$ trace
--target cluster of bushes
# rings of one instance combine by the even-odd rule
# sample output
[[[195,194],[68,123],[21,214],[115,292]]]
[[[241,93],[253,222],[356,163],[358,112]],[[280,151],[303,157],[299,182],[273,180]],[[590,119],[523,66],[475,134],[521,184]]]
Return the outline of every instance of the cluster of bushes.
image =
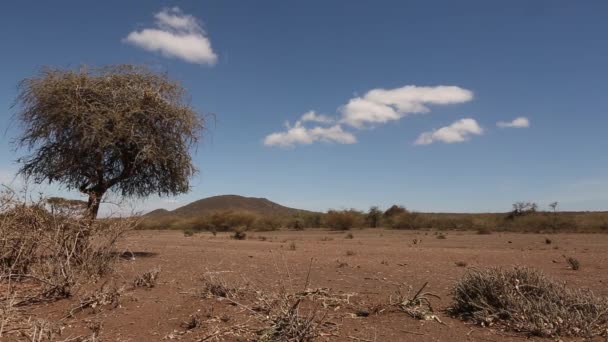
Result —
[[[144,219],[139,229],[178,229],[192,231],[210,231],[214,232],[242,230],[270,231],[280,229],[288,229],[301,230],[307,228],[325,228],[339,230],[348,230],[354,228],[376,228],[380,227],[396,229],[473,230],[531,232],[543,233],[560,232],[608,232],[608,212],[560,212],[538,211],[536,204],[520,202],[514,205],[513,211],[506,213],[478,213],[474,214],[464,213],[428,213],[412,212],[401,206],[394,205],[384,211],[374,206],[366,212],[353,209],[341,210],[330,210],[326,213],[301,212],[291,217],[265,216],[246,211],[226,210],[188,218],[169,216],[151,217]]]
[[[153,216],[144,218],[138,229],[172,229],[196,232],[204,231],[221,232],[240,230],[271,231],[283,228],[287,228],[299,230],[306,228],[317,228],[321,226],[321,214],[315,213],[300,213],[292,217],[270,216],[265,216],[247,211],[226,210],[222,211],[218,211],[203,215],[191,217],[162,216],[158,217]]]

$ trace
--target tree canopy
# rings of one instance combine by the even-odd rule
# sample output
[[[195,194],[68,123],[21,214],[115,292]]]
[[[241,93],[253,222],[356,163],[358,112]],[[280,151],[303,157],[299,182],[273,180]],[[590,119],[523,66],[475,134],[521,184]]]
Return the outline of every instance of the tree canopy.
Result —
[[[98,68],[74,70],[68,69],[44,68],[38,75],[23,80],[19,85],[19,92],[16,103],[18,111],[16,115],[23,128],[22,133],[15,142],[18,147],[25,148],[31,154],[19,159],[21,166],[19,172],[36,183],[49,182],[59,182],[69,189],[77,189],[89,197],[88,206],[92,216],[96,217],[102,197],[109,190],[127,197],[145,197],[153,194],[166,195],[175,195],[189,191],[189,179],[196,171],[190,153],[191,149],[198,141],[204,122],[185,98],[186,92],[178,82],[172,81],[164,74],[155,72],[145,67],[129,65],[115,65]]]

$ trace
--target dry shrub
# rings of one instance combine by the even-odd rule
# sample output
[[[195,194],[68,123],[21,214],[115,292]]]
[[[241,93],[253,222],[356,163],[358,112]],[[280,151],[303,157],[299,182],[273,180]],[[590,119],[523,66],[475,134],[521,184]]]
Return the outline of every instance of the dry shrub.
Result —
[[[236,240],[245,240],[247,237],[247,233],[246,233],[244,228],[237,228],[234,232],[234,233],[231,237]]]
[[[159,277],[161,269],[159,267],[152,269],[137,276],[133,283],[134,287],[142,287],[151,288],[155,287]]]
[[[583,289],[570,289],[535,270],[523,267],[517,267],[512,269],[493,268],[469,271],[459,282],[453,290],[453,303],[449,311],[457,317],[485,326],[500,325],[513,330],[539,336],[551,337],[566,336],[592,337],[600,335],[605,336],[608,332],[608,299],[594,295],[591,291]]]
[[[412,295],[413,288],[410,286],[407,287],[407,291],[405,293],[402,286],[398,287],[394,297],[390,297],[389,302],[390,306],[393,306],[404,312],[413,318],[424,320],[433,320],[442,323],[440,319],[435,315],[433,313],[434,311],[431,304],[430,298],[432,297],[440,299],[438,296],[429,292],[424,292],[424,290],[428,284],[427,282],[414,294]]]
[[[99,288],[81,298],[79,304],[72,308],[69,312],[69,317],[73,317],[77,313],[86,309],[90,309],[97,313],[102,307],[109,306],[115,308],[119,306],[121,297],[125,291],[125,287],[117,287],[113,285],[108,285],[104,284]]]
[[[212,273],[206,273],[202,278],[203,288],[202,286],[201,296],[205,298],[217,297],[226,298],[233,298],[237,297],[238,289],[232,288],[228,284],[223,278]]]
[[[266,217],[261,217],[257,218],[253,225],[256,231],[274,231],[279,229],[282,225],[282,221],[278,218],[270,216],[264,216]]]
[[[578,259],[571,257],[569,257],[565,259],[572,270],[579,270],[580,268],[580,262]]]
[[[324,216],[324,222],[326,226],[333,229],[342,230],[348,230],[357,226],[361,226],[364,218],[362,213],[356,210],[352,209],[350,210],[337,211],[335,210],[329,210]]]
[[[302,298],[295,299],[287,297],[282,297],[275,306],[273,315],[270,318],[270,327],[262,331],[258,341],[263,342],[285,342],[289,341],[308,342],[314,341],[318,335],[317,318],[316,311],[307,315],[300,314],[300,306],[302,302]]]
[[[71,296],[76,288],[83,284],[96,280],[111,269],[112,263],[118,258],[114,247],[118,238],[126,231],[132,228],[136,223],[136,219],[108,219],[93,221],[85,217],[83,211],[75,211],[71,208],[47,210],[44,199],[33,203],[26,203],[18,199],[14,193],[6,191],[0,195],[0,283],[8,283],[11,288],[21,283],[28,282],[29,295],[22,294],[18,306],[34,301]]]

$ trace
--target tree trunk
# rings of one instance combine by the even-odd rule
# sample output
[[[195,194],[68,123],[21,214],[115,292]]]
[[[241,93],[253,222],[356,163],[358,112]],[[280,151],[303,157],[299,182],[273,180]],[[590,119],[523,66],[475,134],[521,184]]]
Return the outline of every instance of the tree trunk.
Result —
[[[89,193],[89,197],[87,207],[87,214],[90,220],[93,221],[97,218],[99,209],[101,202],[101,200],[104,194],[103,192],[97,192],[93,191]]]

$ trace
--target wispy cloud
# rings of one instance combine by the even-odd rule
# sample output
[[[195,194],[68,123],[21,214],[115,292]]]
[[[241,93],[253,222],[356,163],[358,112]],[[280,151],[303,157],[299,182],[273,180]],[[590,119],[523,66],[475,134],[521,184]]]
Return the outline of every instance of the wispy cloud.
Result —
[[[314,110],[303,114],[294,126],[287,125],[287,131],[273,133],[267,136],[264,141],[264,145],[271,146],[293,147],[298,144],[311,144],[318,141],[346,144],[352,144],[357,142],[355,134],[357,130],[401,119],[409,114],[420,113],[426,113],[430,111],[429,105],[447,105],[467,102],[473,100],[473,92],[457,86],[421,86],[410,85],[393,89],[372,89],[363,96],[350,99],[345,105],[340,107],[337,119],[324,115],[319,115]],[[304,125],[308,122],[320,124],[315,127],[309,128]],[[333,125],[330,127],[320,126],[329,124]],[[344,129],[350,127],[350,131]]]
[[[304,114],[293,126],[286,122],[286,130],[282,132],[277,132],[267,135],[264,140],[265,146],[276,146],[286,148],[293,147],[296,145],[308,145],[317,142],[335,143],[344,144],[351,144],[356,143],[356,137],[351,133],[343,130],[341,124],[335,124],[328,126],[323,126],[319,125],[312,127],[306,127],[304,122],[314,122],[322,124],[331,124],[335,121],[327,116],[319,115],[312,111]]]
[[[472,135],[479,135],[483,134],[483,130],[475,120],[471,118],[463,118],[447,126],[431,131],[422,133],[415,142],[416,145],[427,145],[435,142],[452,143],[460,143],[469,140]]]
[[[503,121],[497,122],[496,126],[503,128],[526,128],[530,127],[530,122],[528,118],[524,117],[519,117],[509,122],[505,122]]]
[[[316,112],[314,111],[310,111],[302,115],[301,120],[303,122],[308,122],[327,123],[331,123],[335,121],[335,120],[327,116],[323,115],[316,114]]]
[[[433,86],[435,87],[408,85],[400,88],[390,89],[374,89],[367,92],[364,96],[351,99],[348,103],[341,108],[343,122],[356,128],[361,128],[367,125],[383,123],[399,119],[409,114],[420,113],[426,113],[430,111],[428,105],[442,105],[455,104],[467,102],[473,100],[473,93],[469,90],[456,86]]]
[[[148,28],[138,31],[134,31],[128,34],[124,41],[149,51],[159,52],[168,57],[173,57],[181,59],[191,63],[214,65],[218,58],[211,46],[211,42],[197,19],[193,15],[184,14],[177,6],[169,9],[165,9],[155,14],[155,28]]]

